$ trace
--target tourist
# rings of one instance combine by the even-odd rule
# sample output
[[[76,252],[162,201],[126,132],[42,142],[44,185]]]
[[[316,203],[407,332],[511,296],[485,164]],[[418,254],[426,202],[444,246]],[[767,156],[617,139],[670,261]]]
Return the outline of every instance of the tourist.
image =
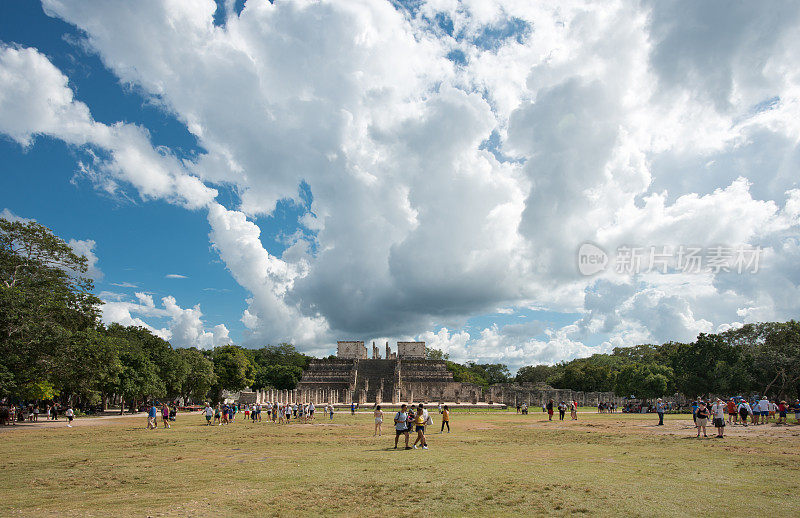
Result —
[[[517,402],[516,405],[516,414],[520,414],[521,408],[521,406],[519,402]],[[441,414],[441,411],[440,412]]]
[[[783,424],[787,424],[787,416],[788,406],[785,401],[781,401],[777,406],[778,412],[778,418],[777,425]]]
[[[58,419],[58,403],[54,403],[52,407],[52,420],[57,421]]]
[[[405,450],[411,449],[409,445],[409,432],[407,422],[408,417],[406,404],[402,404],[399,412],[394,417],[396,432],[394,448],[396,449],[400,435],[404,435],[405,439]]]
[[[796,424],[800,424],[800,399],[796,399],[794,405],[793,404],[795,414]]]
[[[174,404],[170,407],[169,416],[170,421],[175,421],[177,416],[177,412],[178,410],[177,406],[173,403]]]
[[[13,403],[9,405],[9,419],[12,425],[16,426],[17,417],[16,413],[17,413],[16,407]]]
[[[548,420],[552,421],[552,419],[554,411],[554,402],[551,398],[546,405],[546,407],[548,415]]]
[[[66,416],[68,421],[67,423],[67,427],[72,427],[72,422],[74,418],[74,412],[71,406],[68,406],[67,411],[66,409],[65,416]]]
[[[333,404],[329,404],[328,407],[329,420],[332,422],[334,415],[334,408]]]
[[[244,411],[245,419],[248,419],[250,416],[250,405],[246,406]]]
[[[728,415],[728,424],[737,424],[737,418],[738,414],[737,410],[737,406],[733,398],[732,398],[727,402],[726,407]]]
[[[742,425],[746,427],[748,426],[747,421],[748,416],[753,412],[749,404],[745,399],[741,399],[737,407],[738,412],[740,420]]]
[[[444,405],[442,413],[442,425],[440,433],[443,433],[445,426],[447,427],[447,433],[450,433],[449,418],[450,414],[449,410],[448,405]]]
[[[308,409],[309,411],[309,417],[313,423],[315,409],[315,405],[311,402]]]
[[[38,422],[38,417],[40,412],[38,403],[34,405],[33,412],[33,420],[34,422]]]
[[[157,426],[156,417],[157,419],[157,409],[155,404],[151,404],[148,410],[147,417],[147,429],[155,429]]]
[[[205,417],[207,422],[207,426],[209,426],[212,424],[212,420],[214,413],[214,411],[211,406],[207,403],[204,409]]]
[[[563,421],[565,415],[566,409],[566,404],[562,401],[561,401],[558,406],[559,416],[559,420]]]
[[[351,412],[351,415],[354,415],[356,407],[354,402],[351,402],[350,408]]]
[[[717,429],[717,438],[724,438],[725,416],[727,405],[718,397],[715,402],[711,408],[711,412],[713,416],[713,424]]]
[[[430,418],[428,412],[424,408],[422,403],[420,403],[414,420],[417,436],[412,447],[416,450],[418,441],[426,451],[428,449],[426,439],[424,434],[425,426]]]
[[[708,423],[709,412],[704,402],[700,401],[698,407],[697,411],[695,415],[695,422],[697,430],[697,437],[699,438],[701,430],[702,428],[703,436],[707,437],[706,431],[707,421]]]
[[[598,412],[599,413],[603,413],[603,403],[601,402],[599,402],[597,406]]]
[[[439,402],[438,405],[438,410],[441,415],[443,412],[443,407],[442,402]]]
[[[383,420],[383,412],[380,405],[377,405],[374,411],[374,415],[375,429],[373,436],[381,436],[381,427]]]
[[[169,408],[167,404],[166,403],[162,405],[161,413],[162,415],[162,423],[164,427],[164,428],[169,429],[171,428],[169,421]]]
[[[578,419],[577,414],[577,401],[574,400],[570,402],[571,418],[572,420],[576,420]]]
[[[771,401],[769,404],[769,420],[771,421],[775,419],[775,416],[777,412],[778,406],[777,401]]]
[[[692,408],[693,420],[696,424],[696,413],[699,406],[698,401],[696,400],[692,402]]]
[[[664,424],[663,421],[665,408],[661,398],[657,399],[656,407],[656,411],[658,415],[659,420],[658,425],[661,426]]]
[[[221,405],[218,403],[215,408],[214,419],[213,424],[217,425],[221,425]]]
[[[769,416],[770,407],[770,403],[765,394],[758,403],[760,413],[761,417],[760,422],[762,424],[766,424]]]

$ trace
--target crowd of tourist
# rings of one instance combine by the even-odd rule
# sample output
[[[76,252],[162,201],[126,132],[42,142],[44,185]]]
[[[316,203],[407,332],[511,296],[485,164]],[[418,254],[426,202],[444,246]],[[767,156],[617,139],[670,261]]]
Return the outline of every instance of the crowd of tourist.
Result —
[[[567,411],[569,409],[572,421],[578,419],[577,413],[578,403],[574,400],[567,402],[561,400],[557,406],[552,398],[550,400],[542,405],[542,411],[548,413],[548,420],[552,421],[555,410],[557,410],[559,414],[559,420],[564,420]]]
[[[765,425],[775,420],[775,425],[786,425],[788,414],[793,411],[796,420],[800,423],[800,400],[795,400],[794,404],[789,404],[784,400],[769,400],[765,395],[759,399],[754,397],[751,401],[741,397],[731,397],[724,401],[720,398],[716,398],[713,403],[699,399],[691,403],[693,420],[697,429],[697,438],[702,433],[704,437],[707,437],[706,427],[711,416],[713,425],[717,431],[716,438],[724,438],[724,429],[726,425],[740,425],[745,427],[749,425]]]
[[[215,408],[207,404],[201,411],[205,416],[208,425],[224,425],[234,423],[238,414],[243,414],[244,420],[253,423],[259,423],[263,421],[280,424],[288,424],[293,421],[303,423],[312,423],[315,418],[316,406],[312,403],[276,403],[266,402],[246,405],[240,404],[217,404]],[[329,404],[323,406],[323,413],[332,422],[335,411],[333,405]]]
[[[57,421],[61,407],[56,403],[51,404],[45,404],[43,407],[39,404],[16,404],[0,405],[0,425],[15,425],[19,422],[38,422],[41,416],[43,420],[53,420]]]

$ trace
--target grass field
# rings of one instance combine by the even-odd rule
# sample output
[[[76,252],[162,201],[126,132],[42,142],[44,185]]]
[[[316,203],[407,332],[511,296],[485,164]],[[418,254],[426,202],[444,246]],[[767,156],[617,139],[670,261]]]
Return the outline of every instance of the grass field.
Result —
[[[313,425],[238,422],[228,426],[206,427],[200,414],[181,414],[171,430],[146,431],[144,418],[114,418],[72,428],[4,429],[0,434],[0,516],[296,516],[300,515],[401,516],[505,516],[538,513],[561,515],[674,516],[692,514],[738,513],[747,509],[776,516],[797,516],[797,496],[800,492],[800,426],[729,427],[727,439],[696,439],[687,416],[667,416],[667,426],[655,427],[653,416],[581,413],[579,421],[548,422],[541,412],[523,416],[511,412],[452,413],[452,434],[429,434],[430,450],[394,450],[391,423],[384,423],[384,437],[372,437],[372,415],[339,413],[332,424],[321,418]],[[747,503],[742,508],[740,493],[744,492]]]

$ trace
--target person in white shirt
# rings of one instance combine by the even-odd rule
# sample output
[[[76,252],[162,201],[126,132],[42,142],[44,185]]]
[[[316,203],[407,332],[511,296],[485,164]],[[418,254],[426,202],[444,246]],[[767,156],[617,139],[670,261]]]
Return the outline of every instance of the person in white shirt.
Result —
[[[214,410],[211,406],[207,404],[204,409],[205,416],[207,421],[207,424],[209,427],[212,423],[212,419],[214,414]]]
[[[72,428],[72,423],[74,416],[74,412],[72,408],[68,407],[65,413],[66,416],[68,420],[67,426]]]
[[[761,399],[758,404],[761,418],[760,421],[761,424],[767,424],[767,419],[769,414],[770,404],[765,395]]]
[[[754,412],[753,411],[749,404],[746,400],[742,399],[739,404],[737,408],[742,425],[746,427],[747,426],[747,417]]]
[[[711,408],[713,416],[713,423],[717,430],[717,438],[723,438],[724,436],[725,419],[724,417],[726,406],[721,400],[720,398],[717,398],[715,402]]]
[[[309,409],[308,407],[309,413],[309,418],[313,421],[314,418],[315,406],[312,401],[312,403],[309,404]]]

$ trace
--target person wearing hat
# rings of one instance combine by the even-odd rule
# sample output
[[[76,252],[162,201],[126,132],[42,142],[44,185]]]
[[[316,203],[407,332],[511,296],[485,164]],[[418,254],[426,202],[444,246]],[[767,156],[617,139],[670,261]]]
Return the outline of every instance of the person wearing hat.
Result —
[[[665,407],[663,403],[661,398],[660,398],[658,399],[657,400],[656,407],[656,411],[658,415],[659,420],[658,425],[660,426],[664,424],[663,422]]]
[[[749,415],[753,413],[752,409],[747,400],[743,398],[739,401],[738,410],[739,414],[742,425],[746,427],[748,426],[747,419]]]

